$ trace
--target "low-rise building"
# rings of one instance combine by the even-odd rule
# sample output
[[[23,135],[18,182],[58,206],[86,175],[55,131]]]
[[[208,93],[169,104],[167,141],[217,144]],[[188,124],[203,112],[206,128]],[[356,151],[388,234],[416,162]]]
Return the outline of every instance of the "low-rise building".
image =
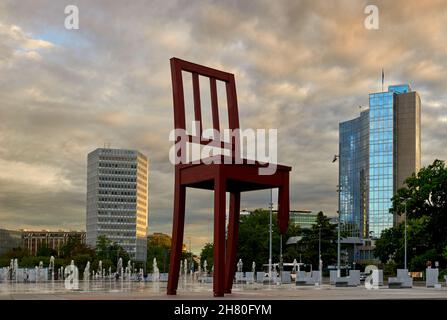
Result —
[[[66,244],[69,239],[74,237],[79,239],[80,243],[85,244],[86,242],[86,233],[82,231],[49,231],[45,230],[39,231],[32,231],[22,230],[22,247],[28,250],[29,254],[36,255],[39,248],[46,246],[47,247],[54,250],[59,254],[61,247]]]

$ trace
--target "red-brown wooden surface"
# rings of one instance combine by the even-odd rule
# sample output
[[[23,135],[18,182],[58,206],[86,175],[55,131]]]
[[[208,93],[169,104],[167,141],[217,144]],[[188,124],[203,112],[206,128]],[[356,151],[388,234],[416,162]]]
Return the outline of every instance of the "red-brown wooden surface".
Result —
[[[269,164],[251,163],[245,159],[240,159],[241,163],[226,164],[222,160],[221,164],[186,163],[186,154],[180,154],[182,161],[175,168],[172,244],[167,292],[170,296],[176,294],[178,284],[181,254],[183,242],[184,230],[186,187],[214,190],[214,263],[213,286],[214,296],[218,297],[231,292],[236,266],[236,252],[237,248],[241,192],[274,188],[278,188],[278,222],[281,233],[285,233],[288,227],[289,213],[289,177],[290,167],[278,165],[275,173],[271,175],[259,175],[259,169]],[[198,143],[205,145],[210,143],[210,139],[202,139],[202,121],[199,76],[209,78],[212,120],[213,128],[219,130],[221,126],[219,120],[217,88],[216,81],[224,81],[226,89],[229,129],[239,129],[239,119],[235,80],[233,74],[221,71],[175,58],[171,58],[171,71],[173,94],[174,118],[174,129],[186,129],[186,119],[182,72],[186,71],[192,73],[192,83],[194,106],[194,119],[200,123]],[[239,155],[238,145],[234,137],[230,143],[220,142],[221,147],[231,150],[230,158],[234,161]],[[228,234],[228,240],[225,239],[225,220],[226,192],[230,192],[230,200]],[[194,141],[193,137],[189,137],[190,141]]]

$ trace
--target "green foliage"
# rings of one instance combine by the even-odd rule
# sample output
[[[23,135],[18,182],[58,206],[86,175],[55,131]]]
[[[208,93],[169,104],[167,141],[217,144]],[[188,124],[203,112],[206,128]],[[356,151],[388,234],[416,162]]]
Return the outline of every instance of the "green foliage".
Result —
[[[23,268],[33,268],[36,266],[38,266],[41,260],[46,267],[49,263],[49,257],[33,256],[27,256],[19,260],[19,266]]]
[[[419,255],[415,256],[410,260],[409,267],[410,270],[419,270],[417,271],[425,270],[427,261],[433,261],[437,260],[438,255],[435,249],[430,249]]]
[[[269,252],[269,211],[260,209],[257,209],[249,215],[242,216],[240,220],[237,256],[237,260],[242,259],[244,263],[243,267],[244,271],[250,271],[253,260],[255,262],[258,270],[262,270],[262,266],[268,262]],[[297,227],[290,225],[286,235],[282,237],[283,253],[283,261],[293,261],[293,259],[298,257],[297,251],[293,249],[287,250],[285,243],[290,236],[298,236],[300,231]],[[273,261],[279,261],[280,247],[280,238],[279,229],[277,223],[277,215],[273,213],[272,224],[272,249]]]
[[[60,255],[58,255],[62,258],[65,258],[68,263],[73,259],[72,257],[79,255],[85,254],[90,255],[93,259],[95,256],[95,250],[91,248],[85,244],[81,243],[79,238],[75,237],[70,237],[67,241],[60,249]]]
[[[207,265],[208,265],[210,269],[213,264],[213,247],[214,249],[213,243],[206,243],[204,247],[201,251],[200,257],[202,265],[203,265],[204,261],[207,261]]]
[[[427,167],[422,168],[418,173],[413,175],[405,180],[405,187],[399,189],[392,199],[393,205],[389,212],[400,214],[405,213],[405,201],[406,205],[407,215],[408,219],[419,218],[424,216],[429,218],[428,223],[425,227],[425,231],[431,235],[431,244],[440,253],[447,243],[447,168],[443,160],[435,160],[432,164]],[[408,199],[407,201],[402,199]]]
[[[443,160],[435,160],[432,164],[409,177],[405,181],[405,187],[399,189],[392,199],[391,213],[402,215],[407,210],[407,256],[408,266],[411,271],[421,271],[425,269],[427,261],[439,261],[441,267],[446,265],[447,259],[447,168]],[[389,255],[393,257],[399,267],[404,267],[404,222],[393,228],[383,231],[380,239],[376,241],[375,255],[382,261],[388,261]]]
[[[397,266],[394,260],[390,259],[392,260],[389,260],[384,264],[383,269],[384,276],[386,276],[391,277],[396,275]]]
[[[96,253],[96,260],[103,260],[103,268],[109,269],[107,268],[112,266],[112,271],[116,271],[116,268],[119,258],[122,258],[124,266],[129,259],[130,261],[130,256],[121,246],[116,243],[111,241],[106,237],[107,236],[102,235],[97,238]],[[79,252],[81,259],[85,252]],[[107,261],[107,267],[105,264]]]
[[[377,240],[375,244],[374,256],[378,258],[383,262],[387,262],[391,258],[401,261],[402,252],[403,244],[402,240],[403,238],[403,229],[401,225],[394,228],[385,229],[382,233],[380,239]]]
[[[153,272],[153,259],[156,258],[158,267],[160,271],[164,273],[169,271],[170,247],[170,241],[162,241],[163,239],[154,237],[148,240],[147,245],[147,261],[146,270],[149,272]]]
[[[10,262],[10,259],[7,258],[3,256],[1,257],[0,258],[0,268],[9,266]]]
[[[439,274],[439,278],[437,278],[441,281],[445,281],[445,278],[443,277],[447,276],[447,268],[443,269],[440,269]]]
[[[324,265],[328,265],[336,263],[337,257],[337,230],[336,232],[337,225],[330,223],[330,218],[327,217],[320,211],[317,216],[316,223],[311,229],[303,232],[303,238],[298,244],[301,249],[303,262],[312,263],[312,267],[316,269],[319,265],[319,261],[318,257],[320,238],[320,231],[321,233],[321,258]]]
[[[109,250],[112,243],[105,235],[102,235],[97,238],[96,248],[96,252],[98,259],[103,260],[110,260],[110,250]]]
[[[10,259],[14,259],[16,258],[20,260],[21,259],[24,257],[29,256],[28,250],[20,247],[18,248],[14,248],[6,252],[2,257],[8,260],[8,266],[9,264]]]
[[[37,256],[42,256],[46,257],[57,256],[57,251],[48,247],[49,246],[43,246],[39,248],[38,249],[36,255]]]

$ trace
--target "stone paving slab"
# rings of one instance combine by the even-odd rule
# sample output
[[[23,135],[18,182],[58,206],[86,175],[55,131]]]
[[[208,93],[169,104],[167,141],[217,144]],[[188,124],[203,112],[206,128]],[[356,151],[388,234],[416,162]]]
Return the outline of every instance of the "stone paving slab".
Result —
[[[0,284],[0,300],[149,300],[169,299],[174,300],[183,299],[187,300],[204,299],[221,299],[290,300],[333,300],[408,299],[447,299],[447,286],[439,289],[416,286],[410,289],[390,289],[386,286],[379,289],[368,290],[364,286],[354,287],[337,287],[328,285],[304,287],[297,287],[293,284],[277,286],[249,285],[235,285],[232,294],[227,295],[223,298],[214,298],[212,294],[212,284],[194,284],[180,285],[176,296],[166,296],[166,283],[156,285],[152,284],[128,283],[127,285],[106,287],[106,285],[98,286],[80,286],[81,290],[77,291],[66,290],[63,285],[51,286],[42,283],[42,289],[31,284],[19,284],[9,288],[3,284]]]

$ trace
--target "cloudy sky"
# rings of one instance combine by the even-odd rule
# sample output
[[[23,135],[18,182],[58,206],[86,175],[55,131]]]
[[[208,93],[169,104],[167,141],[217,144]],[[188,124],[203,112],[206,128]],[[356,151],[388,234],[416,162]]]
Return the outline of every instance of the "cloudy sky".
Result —
[[[1,0],[0,5],[0,227],[38,229],[85,229],[86,158],[88,152],[107,143],[112,147],[138,149],[150,158],[150,207],[149,232],[171,232],[173,176],[173,167],[168,161],[169,142],[168,135],[173,123],[169,60],[173,56],[233,72],[236,76],[241,128],[278,128],[279,162],[292,166],[291,181],[291,209],[322,210],[331,216],[336,213],[338,165],[330,162],[338,150],[338,123],[358,115],[359,105],[368,106],[368,93],[381,90],[381,68],[385,68],[385,85],[408,82],[422,97],[422,140],[423,166],[438,158],[447,160],[447,1],[375,1],[380,13],[379,30],[364,29],[364,9],[369,1],[141,1],[85,1]],[[195,252],[212,238],[212,194],[204,191],[189,191],[187,201],[186,242],[190,236]],[[264,191],[243,195],[241,208],[267,207],[270,193]],[[80,30],[66,30],[64,7],[71,4],[79,7]]]

